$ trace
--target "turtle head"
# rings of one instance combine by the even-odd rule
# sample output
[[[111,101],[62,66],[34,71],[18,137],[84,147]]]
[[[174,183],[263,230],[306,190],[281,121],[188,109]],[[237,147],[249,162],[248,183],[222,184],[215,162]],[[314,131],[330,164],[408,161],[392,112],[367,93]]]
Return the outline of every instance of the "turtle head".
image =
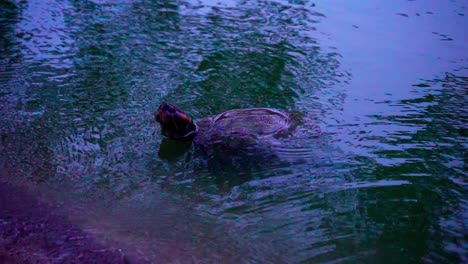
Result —
[[[197,127],[194,123],[191,117],[181,110],[176,106],[168,103],[164,101],[157,110],[155,114],[155,118],[157,122],[161,125],[163,135],[169,138],[177,140],[186,141],[192,140],[196,135],[198,131]]]

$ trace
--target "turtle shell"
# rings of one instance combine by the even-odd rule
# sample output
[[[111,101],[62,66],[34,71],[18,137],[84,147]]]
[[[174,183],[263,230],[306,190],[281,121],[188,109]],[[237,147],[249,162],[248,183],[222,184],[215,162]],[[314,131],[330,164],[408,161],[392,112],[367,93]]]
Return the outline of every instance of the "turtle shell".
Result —
[[[208,128],[203,132],[210,136],[238,136],[261,137],[273,135],[288,128],[290,123],[290,119],[289,115],[278,110],[267,108],[250,108],[246,109],[238,109],[227,111],[210,118]]]

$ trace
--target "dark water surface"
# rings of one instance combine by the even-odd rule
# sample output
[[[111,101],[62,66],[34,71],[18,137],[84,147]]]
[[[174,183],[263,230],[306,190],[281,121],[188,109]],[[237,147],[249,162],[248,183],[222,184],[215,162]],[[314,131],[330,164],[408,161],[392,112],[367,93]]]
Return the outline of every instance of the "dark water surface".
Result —
[[[108,249],[138,262],[307,263],[361,262],[368,263],[467,263],[467,181],[466,162],[468,105],[466,1],[388,1],[375,3],[358,1],[220,1],[132,1],[128,0],[60,1],[0,1],[0,178],[3,196],[22,204],[21,210],[30,213],[11,215],[15,208],[0,201],[0,228],[8,227],[11,232],[2,232],[0,251],[11,259],[36,259],[59,262],[90,253],[82,243],[66,247],[48,241],[49,253],[36,249],[20,250],[16,238],[21,232],[23,244],[37,243],[20,223],[39,221],[33,217],[38,202],[63,217],[88,238]],[[154,111],[163,99],[174,102],[194,117],[201,118],[234,108],[271,107],[298,113],[303,123],[289,136],[269,143],[268,151],[251,149],[247,152],[216,151],[204,156],[190,149],[181,156],[168,160],[158,154],[162,138],[153,119]],[[18,187],[39,201],[22,200]],[[59,226],[57,232],[69,233],[68,227]]]

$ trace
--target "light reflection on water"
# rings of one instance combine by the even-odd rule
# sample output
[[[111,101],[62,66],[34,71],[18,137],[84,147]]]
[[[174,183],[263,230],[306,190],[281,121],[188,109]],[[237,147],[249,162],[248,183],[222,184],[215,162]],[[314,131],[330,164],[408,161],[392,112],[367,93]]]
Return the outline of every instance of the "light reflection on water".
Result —
[[[463,234],[466,228],[464,151],[466,147],[466,71],[465,36],[453,25],[466,24],[460,3],[429,5],[410,2],[402,6],[362,4],[352,6],[283,1],[233,1],[218,3],[191,1],[87,1],[81,2],[28,1],[15,4],[5,4],[1,22],[6,38],[1,62],[0,117],[2,181],[27,186],[61,202],[65,214],[105,244],[118,243],[126,252],[153,260],[184,261],[196,259],[235,262],[283,260],[287,262],[374,261],[463,261],[466,250]],[[276,140],[267,148],[243,153],[220,150],[207,156],[193,149],[170,161],[157,155],[161,138],[152,114],[162,100],[173,101],[197,119],[234,108],[255,107],[272,107],[300,113],[303,122],[289,137]],[[433,22],[443,17],[445,23]]]

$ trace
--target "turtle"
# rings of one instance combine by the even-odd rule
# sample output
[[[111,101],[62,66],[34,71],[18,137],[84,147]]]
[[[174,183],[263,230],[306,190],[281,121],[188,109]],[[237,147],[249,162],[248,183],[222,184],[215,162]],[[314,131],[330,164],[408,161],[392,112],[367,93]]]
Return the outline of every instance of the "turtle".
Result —
[[[228,143],[237,142],[257,142],[261,139],[285,135],[290,129],[292,120],[291,115],[283,111],[271,108],[249,108],[229,110],[210,117],[202,118],[194,121],[191,117],[175,105],[164,101],[155,112],[155,120],[160,124],[162,134],[166,137],[173,140],[183,142],[195,142],[196,144],[209,145],[228,141]]]

